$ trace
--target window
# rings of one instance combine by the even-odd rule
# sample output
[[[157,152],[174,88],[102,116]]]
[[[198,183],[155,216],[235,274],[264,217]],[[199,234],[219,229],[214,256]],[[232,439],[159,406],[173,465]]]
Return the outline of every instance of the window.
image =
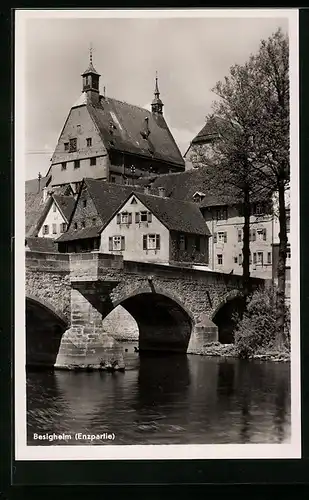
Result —
[[[234,258],[234,263],[237,263],[238,261],[238,259],[236,255]]]
[[[96,165],[96,157],[92,157],[91,159],[90,157],[90,165],[92,166]]]
[[[81,227],[83,228],[87,227],[86,226],[84,219],[81,223]]]
[[[271,252],[268,252],[267,255],[267,263],[270,264],[271,264]]]
[[[239,265],[242,265],[242,259],[243,261],[242,256],[243,258],[242,254],[239,254],[239,258],[238,259]]]
[[[57,212],[57,208],[54,202],[53,207],[53,212]]]
[[[263,266],[263,252],[257,252],[257,262],[258,264]]]
[[[86,140],[87,144],[87,147],[91,147],[92,145],[92,138],[87,138]]]
[[[77,139],[75,138],[73,138],[69,140],[69,152],[75,152],[77,149]]]
[[[195,239],[195,250],[198,252],[200,252],[200,236],[196,236]]]
[[[133,198],[131,202],[131,204],[137,204],[137,202],[135,198]]]
[[[241,242],[242,240],[242,230],[240,229],[238,229],[238,242]]]
[[[143,222],[149,222],[149,224],[152,220],[152,216],[151,212],[144,211],[140,212],[141,213],[136,212],[135,217],[135,221],[136,223]]]
[[[80,160],[75,160],[74,163],[74,169],[78,169],[80,166]]]
[[[112,250],[116,251],[120,251],[125,250],[125,237],[123,236],[112,236],[114,237],[109,237],[109,250],[112,251]]]
[[[67,163],[66,162],[62,162],[61,167],[61,169],[62,171],[66,170],[67,166]]]
[[[66,231],[66,223],[62,223],[61,225],[60,223],[60,232],[62,233]]]
[[[253,254],[253,264],[256,264],[257,262],[257,255],[255,251]]]
[[[85,198],[83,201],[83,207],[85,208],[87,205],[87,201]]]
[[[57,234],[57,226],[54,222],[52,225],[52,230],[53,234]]]
[[[45,235],[49,234],[49,227],[48,225],[44,225],[43,228],[43,234]]]
[[[74,228],[76,231],[78,227],[77,222],[75,222],[73,228],[74,226]]]
[[[262,240],[266,241],[266,228],[262,228],[264,229],[259,229],[255,230],[257,231],[258,240],[260,241],[264,241]]]
[[[160,235],[158,234],[149,234],[147,235],[143,235],[143,250],[156,250],[160,249]]]
[[[124,212],[117,214],[117,224],[131,224],[132,222],[132,213]]]
[[[223,243],[227,242],[227,232],[218,232],[218,236],[217,239],[218,243]]]
[[[111,183],[115,183],[116,181],[116,180],[115,176],[111,176]]]
[[[287,248],[287,254],[286,255],[287,259],[290,259],[291,257],[291,250],[289,245]]]
[[[187,239],[185,235],[181,234],[180,233],[179,240],[179,248],[181,251],[185,251],[187,248]]]
[[[65,142],[64,145],[64,150],[67,151],[69,150],[69,142]]]
[[[218,265],[222,265],[223,263],[223,255],[221,254],[217,254],[217,263]]]
[[[225,208],[221,208],[216,210],[216,220],[226,220],[227,218],[227,209]]]
[[[80,134],[81,132],[81,126],[79,123],[77,126],[77,133]]]
[[[252,229],[252,231],[250,228],[249,233],[249,241],[256,241],[256,229]]]

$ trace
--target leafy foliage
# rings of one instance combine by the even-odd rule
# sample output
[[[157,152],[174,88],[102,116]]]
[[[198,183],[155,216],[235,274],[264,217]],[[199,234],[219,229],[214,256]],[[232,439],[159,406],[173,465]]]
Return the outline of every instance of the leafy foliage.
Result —
[[[245,358],[249,358],[256,354],[264,354],[265,352],[278,351],[278,347],[276,342],[277,330],[276,311],[274,305],[276,302],[276,289],[269,288],[255,291],[247,300],[247,308],[241,320],[240,318],[235,333],[235,348],[239,357]],[[290,314],[289,307],[285,305],[286,310],[285,313],[286,320],[285,329],[285,340],[281,348],[282,351],[288,351],[290,347]]]

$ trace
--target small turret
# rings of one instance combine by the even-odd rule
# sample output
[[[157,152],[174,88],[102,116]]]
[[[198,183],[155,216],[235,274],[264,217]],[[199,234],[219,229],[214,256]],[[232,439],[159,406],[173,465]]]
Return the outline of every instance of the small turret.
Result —
[[[152,109],[152,113],[157,113],[162,115],[163,113],[163,107],[164,105],[160,98],[160,94],[158,86],[158,77],[156,72],[155,84],[154,96],[154,98],[151,105]]]
[[[93,65],[92,60],[92,48],[90,48],[90,60],[89,65],[85,72],[82,74],[83,80],[83,86],[82,91],[86,93],[88,102],[95,104],[99,102],[99,79],[101,75],[96,71]]]

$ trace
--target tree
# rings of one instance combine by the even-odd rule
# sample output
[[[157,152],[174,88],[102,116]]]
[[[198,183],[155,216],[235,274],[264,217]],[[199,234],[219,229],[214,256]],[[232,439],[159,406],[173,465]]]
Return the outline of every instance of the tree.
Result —
[[[250,226],[250,204],[256,200],[266,200],[276,192],[278,196],[279,222],[280,229],[278,269],[276,341],[279,348],[283,345],[284,339],[285,309],[285,274],[287,247],[285,192],[290,177],[289,154],[289,69],[288,38],[280,29],[267,40],[261,41],[258,53],[250,57],[248,63],[231,66],[229,75],[221,82],[217,82],[213,90],[219,98],[213,104],[213,114],[207,118],[215,121],[219,138],[213,145],[213,154],[209,157],[201,148],[198,154],[198,162],[208,168],[210,183],[218,189],[231,189],[242,205],[244,218],[243,235],[243,286],[245,296],[250,292],[250,274],[249,270],[250,242],[249,234]]]

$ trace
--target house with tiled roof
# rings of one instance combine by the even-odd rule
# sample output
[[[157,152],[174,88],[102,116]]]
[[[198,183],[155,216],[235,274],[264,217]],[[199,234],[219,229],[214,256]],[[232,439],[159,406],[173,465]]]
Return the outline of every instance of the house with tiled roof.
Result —
[[[30,230],[25,234],[28,236],[42,238],[50,238],[57,239],[62,233],[66,231],[68,223],[70,219],[75,204],[75,200],[73,196],[66,196],[53,193],[48,196],[44,204],[42,204],[43,198],[43,192],[36,196],[40,197],[41,203],[39,204],[37,213]],[[30,197],[29,193],[26,197]]]
[[[210,233],[199,208],[196,204],[165,197],[163,192],[157,195],[148,194],[128,186],[119,186],[107,183],[99,180],[85,179],[75,206],[67,232],[60,236],[57,240],[59,251],[74,252],[97,250],[104,253],[120,254],[126,260],[163,263],[208,264],[208,242]],[[108,198],[112,203],[105,203]]]
[[[242,263],[243,229],[244,219],[242,213],[240,194],[230,186],[224,184],[213,186],[213,182],[210,182],[211,174],[211,166],[200,166],[181,173],[167,174],[159,176],[154,175],[141,179],[137,182],[150,193],[158,193],[163,190],[166,197],[175,199],[189,203],[195,203],[199,208],[211,235],[209,242],[209,267],[213,270],[219,272],[242,274]],[[273,277],[273,243],[278,237],[278,225],[272,207],[271,200],[263,200],[256,197],[251,199],[252,205],[252,214],[250,218],[250,240],[251,260],[250,271],[252,276],[268,279]]]
[[[72,107],[66,119],[53,155],[48,173],[51,178],[51,186],[58,186],[70,183],[77,189],[83,178],[104,179],[114,183],[127,184],[132,180],[150,172],[162,173],[183,171],[185,167],[183,158],[166,122],[163,113],[163,105],[158,87],[158,81],[156,77],[154,97],[151,111],[107,96],[100,94],[99,85],[100,76],[93,66],[92,59],[88,68],[82,75],[82,94]]]

